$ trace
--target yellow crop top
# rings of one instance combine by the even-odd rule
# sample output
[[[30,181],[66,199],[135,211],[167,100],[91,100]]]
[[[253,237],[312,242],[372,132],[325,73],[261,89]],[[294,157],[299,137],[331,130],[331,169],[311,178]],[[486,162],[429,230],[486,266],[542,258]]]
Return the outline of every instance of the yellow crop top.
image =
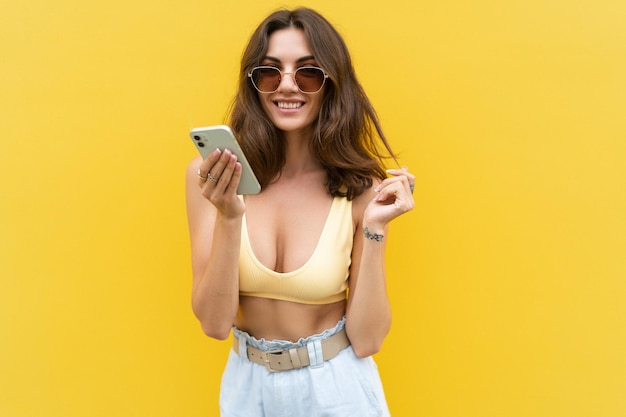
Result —
[[[311,256],[304,265],[294,271],[283,273],[276,272],[263,265],[256,257],[250,245],[245,216],[242,222],[242,234],[239,264],[239,283],[241,295],[253,296],[309,304],[327,304],[343,300],[346,296],[353,240],[352,207],[351,201],[343,197],[334,197],[330,210],[318,242]]]

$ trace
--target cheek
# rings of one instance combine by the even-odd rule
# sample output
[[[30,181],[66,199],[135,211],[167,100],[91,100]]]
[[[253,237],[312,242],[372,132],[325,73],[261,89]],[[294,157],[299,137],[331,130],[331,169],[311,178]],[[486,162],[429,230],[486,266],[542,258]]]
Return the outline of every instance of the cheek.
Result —
[[[311,112],[316,115],[318,115],[321,109],[322,105],[322,100],[320,96],[320,99],[316,100],[313,102],[311,102]]]
[[[274,104],[265,97],[261,96],[260,98],[260,102],[263,109],[265,113],[268,117],[271,117],[271,110]]]

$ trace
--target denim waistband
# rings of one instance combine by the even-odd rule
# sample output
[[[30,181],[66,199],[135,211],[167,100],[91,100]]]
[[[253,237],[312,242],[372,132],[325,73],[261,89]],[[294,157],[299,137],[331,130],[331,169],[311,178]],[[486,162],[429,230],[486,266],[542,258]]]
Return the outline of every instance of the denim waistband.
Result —
[[[264,351],[279,350],[287,350],[293,348],[303,347],[312,342],[324,340],[331,336],[341,331],[345,328],[345,324],[346,318],[344,317],[332,328],[327,329],[320,333],[299,339],[297,342],[293,342],[285,340],[274,340],[258,339],[241,330],[236,327],[232,329],[234,334],[240,341],[244,340],[247,345],[251,346]]]

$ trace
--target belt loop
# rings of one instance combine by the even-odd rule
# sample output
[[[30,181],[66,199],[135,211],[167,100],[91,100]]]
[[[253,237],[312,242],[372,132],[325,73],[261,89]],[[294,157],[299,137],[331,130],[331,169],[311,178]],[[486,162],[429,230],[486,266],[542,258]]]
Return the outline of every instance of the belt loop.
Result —
[[[324,361],[321,340],[316,340],[306,345],[308,351],[310,363],[310,368],[318,368],[324,366]]]
[[[296,348],[292,348],[288,350],[288,351],[291,361],[292,364],[294,369],[298,369],[303,367],[303,365],[298,354],[298,349]]]
[[[238,345],[239,351],[239,355],[244,361],[249,362],[248,354],[247,349],[247,342],[246,337],[242,336],[239,336],[238,339],[239,347]]]

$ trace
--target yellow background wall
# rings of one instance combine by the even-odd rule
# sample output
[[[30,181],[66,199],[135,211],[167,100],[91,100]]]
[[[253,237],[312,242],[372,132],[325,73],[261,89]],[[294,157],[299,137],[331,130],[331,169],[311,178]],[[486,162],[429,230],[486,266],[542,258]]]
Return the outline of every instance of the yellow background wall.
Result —
[[[626,3],[615,0],[348,1],[321,0],[307,2],[336,24],[351,48],[357,70],[402,160],[417,175],[416,210],[393,225],[389,256],[389,287],[394,309],[394,328],[377,358],[394,416],[464,417],[573,416],[614,417],[626,415],[626,122]],[[195,152],[186,135],[192,126],[220,123],[233,93],[239,56],[253,27],[280,3],[255,1],[33,1],[3,2],[0,21],[0,417],[216,416],[219,378],[229,345],[204,337],[190,310],[190,268],[183,193],[183,171]]]

